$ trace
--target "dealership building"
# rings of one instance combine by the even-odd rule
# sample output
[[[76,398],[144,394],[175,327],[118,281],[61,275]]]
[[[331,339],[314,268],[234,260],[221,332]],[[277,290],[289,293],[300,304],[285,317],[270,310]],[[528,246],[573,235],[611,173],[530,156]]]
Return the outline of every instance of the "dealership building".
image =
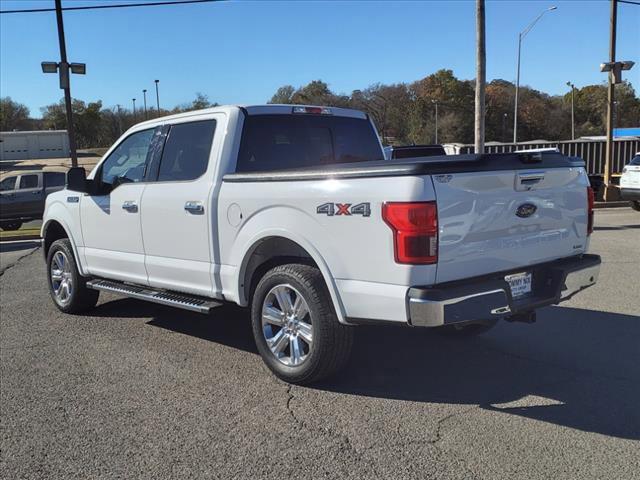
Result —
[[[70,156],[69,143],[68,134],[66,130],[42,130],[40,131],[22,131],[0,132],[0,160],[4,161],[15,160],[41,159],[54,158],[65,158]]]

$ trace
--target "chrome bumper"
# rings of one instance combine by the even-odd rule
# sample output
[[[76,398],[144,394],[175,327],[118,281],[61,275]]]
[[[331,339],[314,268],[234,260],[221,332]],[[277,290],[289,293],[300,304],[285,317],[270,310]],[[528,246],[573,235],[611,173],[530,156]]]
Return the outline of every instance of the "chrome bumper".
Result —
[[[479,321],[504,317],[530,311],[545,306],[560,303],[582,290],[596,283],[601,263],[600,257],[596,255],[584,255],[580,257],[570,258],[524,268],[511,272],[504,272],[487,276],[425,288],[410,288],[407,298],[410,324],[415,326],[436,327],[456,323]],[[505,275],[522,271],[533,272],[532,293],[525,297],[514,300],[508,283],[504,280]]]

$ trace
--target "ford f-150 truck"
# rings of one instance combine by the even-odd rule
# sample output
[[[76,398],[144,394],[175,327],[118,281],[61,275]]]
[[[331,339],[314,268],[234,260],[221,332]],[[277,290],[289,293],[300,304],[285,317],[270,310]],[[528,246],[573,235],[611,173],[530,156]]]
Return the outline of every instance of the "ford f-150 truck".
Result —
[[[361,111],[316,106],[267,105],[242,107],[224,106],[145,121],[128,130],[87,177],[82,167],[69,170],[66,189],[48,196],[42,231],[48,283],[53,301],[62,312],[76,313],[95,306],[101,290],[115,293],[207,314],[225,301],[249,307],[256,345],[267,366],[280,378],[293,383],[311,383],[332,374],[349,358],[355,324],[380,322],[436,328],[454,335],[478,334],[500,319],[532,322],[537,308],[561,302],[596,282],[601,258],[587,253],[593,222],[593,198],[582,161],[552,152],[445,156],[387,161],[372,121]]]

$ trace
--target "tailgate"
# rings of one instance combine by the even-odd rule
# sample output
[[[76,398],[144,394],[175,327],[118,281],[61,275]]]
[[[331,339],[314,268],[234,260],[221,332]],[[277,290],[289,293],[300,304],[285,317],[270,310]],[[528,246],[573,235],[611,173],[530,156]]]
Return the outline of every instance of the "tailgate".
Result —
[[[438,208],[439,236],[439,250],[436,282],[440,283],[523,267],[581,253],[587,249],[587,191],[588,181],[584,168],[561,168],[469,172],[433,176]]]

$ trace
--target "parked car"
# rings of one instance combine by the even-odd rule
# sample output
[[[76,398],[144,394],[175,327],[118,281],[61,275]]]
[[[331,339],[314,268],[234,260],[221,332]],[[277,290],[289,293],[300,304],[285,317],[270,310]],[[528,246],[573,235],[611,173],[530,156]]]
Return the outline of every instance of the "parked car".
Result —
[[[533,322],[537,308],[562,302],[596,282],[601,258],[587,253],[593,222],[593,199],[582,160],[551,152],[433,157],[405,162],[385,160],[377,133],[368,116],[360,111],[330,107],[269,105],[248,107],[224,106],[146,121],[129,129],[87,177],[81,167],[69,170],[67,189],[48,196],[42,231],[48,285],[53,302],[62,312],[75,313],[95,306],[100,290],[207,314],[226,301],[249,307],[256,346],[267,366],[281,379],[300,384],[315,382],[339,370],[349,358],[355,325],[382,323],[437,328],[454,335],[478,334],[502,320]],[[393,344],[380,355],[393,355]]]
[[[620,180],[621,197],[625,200],[629,200],[631,207],[635,210],[640,211],[640,152],[637,152],[632,160],[624,168]]]
[[[418,145],[396,146],[390,146],[384,147],[385,158],[389,160],[425,157],[446,155],[445,148],[441,145],[437,145]]]
[[[5,230],[18,230],[25,222],[37,219],[41,219],[44,211],[46,197],[50,194],[64,188],[66,179],[66,173],[57,171],[15,171],[4,174],[0,180],[0,229]]]

